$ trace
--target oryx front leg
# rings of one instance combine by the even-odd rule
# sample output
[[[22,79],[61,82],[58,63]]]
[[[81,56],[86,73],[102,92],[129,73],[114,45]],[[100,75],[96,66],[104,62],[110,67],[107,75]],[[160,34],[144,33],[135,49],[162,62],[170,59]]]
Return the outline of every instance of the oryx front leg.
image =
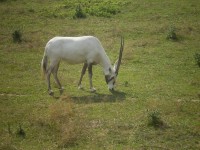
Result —
[[[84,63],[82,70],[80,79],[78,85],[78,89],[82,89],[82,84],[81,86],[82,79],[85,73],[88,66],[87,63]]]
[[[50,80],[50,78],[53,68],[54,67],[50,66],[47,71],[47,75],[46,80],[47,78],[47,83],[49,95],[53,96],[54,93],[53,92],[51,89]]]
[[[62,94],[64,89],[61,85],[61,84],[58,78],[57,74],[59,66],[59,63],[57,63],[54,67],[52,71],[56,84],[57,84],[60,91],[60,94]]]
[[[95,92],[97,90],[93,87],[92,80],[92,74],[93,76],[92,69],[92,64],[89,64],[88,67],[89,80],[90,84],[90,90],[91,92]]]

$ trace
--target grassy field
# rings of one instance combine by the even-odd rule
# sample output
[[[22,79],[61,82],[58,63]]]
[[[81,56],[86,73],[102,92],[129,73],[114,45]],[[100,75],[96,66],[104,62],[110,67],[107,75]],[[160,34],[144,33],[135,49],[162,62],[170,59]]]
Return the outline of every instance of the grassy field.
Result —
[[[200,1],[194,0],[170,0],[166,1],[150,0],[95,0],[91,1],[77,0],[42,0],[0,0],[0,121],[0,150],[30,150],[81,149],[100,149],[149,150],[153,149],[174,150],[195,150],[200,149],[200,69],[196,63],[194,56],[200,53]],[[59,77],[65,89],[64,93],[60,96],[56,86],[52,81],[55,98],[48,95],[46,83],[41,76],[40,64],[47,41],[53,37],[58,36],[71,36],[92,35],[98,37],[111,60],[114,63],[118,55],[121,34],[125,39],[125,47],[115,93],[110,93],[104,80],[103,69],[95,65],[93,81],[97,93],[89,93],[89,82],[86,74],[83,80],[84,90],[77,90],[77,84],[81,71],[82,65],[69,65],[63,62],[59,69]],[[84,14],[84,18],[78,18],[76,14],[79,7],[83,10],[78,12]],[[13,37],[19,40],[14,42]]]

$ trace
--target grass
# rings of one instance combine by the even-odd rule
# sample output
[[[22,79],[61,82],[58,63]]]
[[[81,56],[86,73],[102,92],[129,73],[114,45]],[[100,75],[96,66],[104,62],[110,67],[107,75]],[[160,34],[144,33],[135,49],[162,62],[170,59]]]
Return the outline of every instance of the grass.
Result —
[[[23,0],[19,1],[3,0],[0,6],[0,69],[0,86],[0,121],[0,149],[31,149],[35,150],[44,149],[161,149],[199,149],[200,126],[199,121],[200,91],[200,71],[194,56],[200,53],[199,45],[200,37],[199,19],[200,15],[199,2],[184,0],[181,3],[177,0],[162,2],[154,0],[150,2],[145,0],[137,1],[124,0],[92,1],[52,1],[48,0],[40,1],[29,1]],[[45,81],[41,79],[40,64],[46,42],[53,37],[58,35],[65,36],[93,35],[99,38],[113,64],[117,57],[120,44],[120,35],[125,36],[125,49],[117,83],[116,91],[113,95],[108,91],[101,68],[95,65],[93,80],[97,93],[89,93],[89,84],[87,74],[83,80],[84,90],[78,90],[77,85],[82,65],[69,65],[62,62],[59,71],[59,77],[65,89],[64,94],[60,96],[55,84],[52,83],[57,98],[49,97]],[[87,14],[86,19],[72,19],[79,3]],[[157,128],[149,124],[149,117],[158,117],[164,126]],[[13,43],[13,31],[23,31],[21,43]],[[177,37],[175,41],[166,39],[173,25]],[[108,13],[112,7],[117,12],[101,15],[95,13],[103,10]]]

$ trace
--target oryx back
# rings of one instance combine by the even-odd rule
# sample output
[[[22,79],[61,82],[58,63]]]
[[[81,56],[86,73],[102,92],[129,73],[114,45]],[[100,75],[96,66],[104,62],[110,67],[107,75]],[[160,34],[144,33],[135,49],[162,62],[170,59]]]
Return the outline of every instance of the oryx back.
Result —
[[[98,64],[100,60],[99,59],[101,52],[103,49],[98,39],[92,36],[86,36],[82,37],[56,37],[50,40],[47,44],[45,49],[46,53],[50,60],[61,59],[66,61],[71,64],[77,64],[85,62],[93,62]]]

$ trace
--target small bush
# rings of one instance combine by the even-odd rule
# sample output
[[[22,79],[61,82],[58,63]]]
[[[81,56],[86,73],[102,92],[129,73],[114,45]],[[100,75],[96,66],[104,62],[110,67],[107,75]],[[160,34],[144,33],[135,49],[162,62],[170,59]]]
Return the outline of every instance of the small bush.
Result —
[[[76,8],[75,13],[73,17],[74,19],[79,18],[86,18],[86,15],[82,9],[81,5],[78,5]]]
[[[178,38],[177,39],[176,28],[173,26],[171,26],[168,31],[167,38],[169,40],[176,41]]]
[[[148,123],[149,126],[153,126],[155,128],[160,128],[164,127],[164,123],[161,118],[160,115],[161,114],[157,111],[152,111],[154,112],[150,112],[148,116],[148,120],[149,118]]]
[[[13,42],[17,43],[21,43],[22,41],[22,34],[20,30],[15,30],[12,34]]]
[[[32,8],[31,7],[28,11],[31,13],[35,13],[35,10]]]
[[[8,0],[0,0],[0,2],[6,2]]]
[[[120,7],[118,6],[119,4],[114,3],[110,1],[105,1],[107,2],[102,2],[97,5],[92,5],[92,6],[87,8],[86,12],[93,16],[104,17],[110,18],[110,17],[119,13],[120,13]]]
[[[196,53],[194,56],[195,60],[196,60],[196,64],[200,67],[200,53]]]
[[[19,125],[19,129],[17,131],[16,135],[20,137],[25,138],[26,134],[24,130],[21,126],[22,125]]]
[[[125,87],[128,87],[129,84],[128,81],[125,81],[124,83]]]

